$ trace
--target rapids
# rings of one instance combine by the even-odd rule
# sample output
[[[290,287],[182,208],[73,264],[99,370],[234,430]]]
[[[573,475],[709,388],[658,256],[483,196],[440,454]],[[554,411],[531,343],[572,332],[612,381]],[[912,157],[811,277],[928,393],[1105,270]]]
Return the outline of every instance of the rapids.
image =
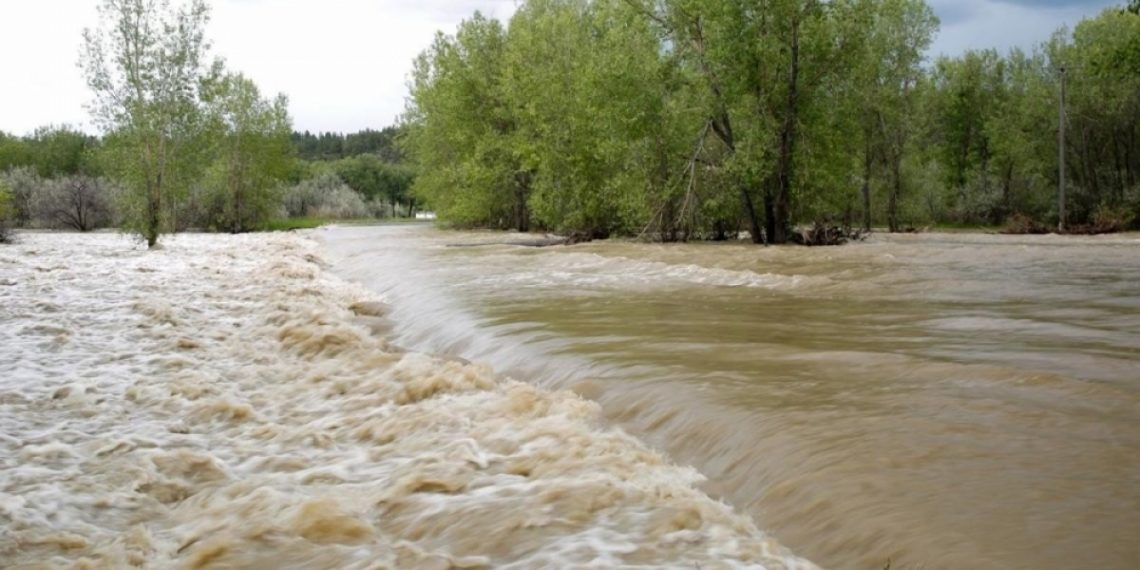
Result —
[[[751,516],[761,528],[797,553],[831,569],[881,569],[889,559],[894,569],[1090,568],[1132,570],[1140,564],[1140,236],[1081,237],[944,234],[881,236],[840,248],[766,248],[740,244],[665,245],[607,242],[538,249],[500,245],[514,236],[477,232],[441,232],[425,227],[331,228],[320,232],[335,272],[368,288],[389,301],[393,342],[412,349],[486,362],[508,375],[549,390],[570,389],[600,404],[606,420],[708,478],[701,488]]]
[[[305,235],[171,236],[154,252],[120,235],[28,234],[17,245],[0,247],[0,568],[258,568],[283,569],[612,568],[816,568],[759,531],[753,520],[697,489],[703,477],[604,421],[598,404],[574,394],[524,383],[456,358],[406,351],[390,341],[382,296],[331,274],[319,243]],[[768,277],[726,273],[713,278],[725,283],[772,285]],[[680,270],[673,278],[684,283],[693,271]]]

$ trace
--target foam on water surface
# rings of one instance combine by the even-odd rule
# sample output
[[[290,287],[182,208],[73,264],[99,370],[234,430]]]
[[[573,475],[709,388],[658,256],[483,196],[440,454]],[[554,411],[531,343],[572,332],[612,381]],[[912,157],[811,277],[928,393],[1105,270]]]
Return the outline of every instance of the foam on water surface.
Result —
[[[381,336],[383,317],[371,294],[327,273],[317,244],[302,235],[176,236],[159,251],[145,251],[127,238],[111,235],[26,234],[19,244],[0,251],[0,568],[25,568],[814,568],[759,531],[752,521],[695,489],[703,477],[601,422],[597,405],[567,392],[551,392],[495,375],[485,366],[402,351]]]

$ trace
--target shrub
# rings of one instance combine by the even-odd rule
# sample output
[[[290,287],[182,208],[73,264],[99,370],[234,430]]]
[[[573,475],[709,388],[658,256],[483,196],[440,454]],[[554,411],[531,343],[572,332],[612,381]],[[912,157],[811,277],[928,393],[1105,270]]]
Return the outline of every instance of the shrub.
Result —
[[[34,189],[31,199],[31,209],[38,224],[44,227],[75,230],[84,232],[108,226],[112,223],[112,215],[110,183],[106,180],[80,175],[45,180]]]
[[[1126,207],[1121,207],[1113,208],[1102,204],[1093,214],[1089,229],[1089,233],[1099,234],[1119,232],[1127,230],[1133,222],[1134,216],[1132,212]]]
[[[1005,234],[1045,234],[1050,233],[1051,229],[1045,225],[1021,213],[1015,213],[1007,218],[1005,226],[1001,232]]]
[[[9,190],[9,200],[10,216],[9,223],[19,227],[27,226],[31,223],[33,215],[32,210],[32,197],[43,183],[43,179],[37,174],[34,168],[26,166],[22,166],[11,169],[0,175],[0,179]]]
[[[13,206],[12,193],[4,181],[0,179],[0,243],[9,243],[13,240],[12,227],[15,211]]]
[[[288,217],[307,217],[340,219],[368,217],[372,211],[360,195],[349,187],[335,174],[326,172],[287,188],[283,192],[283,206]]]

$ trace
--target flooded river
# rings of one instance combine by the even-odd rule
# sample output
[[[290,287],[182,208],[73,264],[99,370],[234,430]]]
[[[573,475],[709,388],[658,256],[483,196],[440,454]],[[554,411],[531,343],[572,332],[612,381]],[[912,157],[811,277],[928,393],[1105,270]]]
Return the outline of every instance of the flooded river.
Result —
[[[919,568],[1131,569],[1140,567],[1140,235],[1082,238],[947,235],[879,236],[841,249],[763,248],[747,245],[598,243],[538,249],[496,244],[510,237],[488,233],[447,233],[421,227],[332,228],[319,233],[337,274],[360,283],[392,304],[393,341],[407,348],[489,362],[498,371],[545,388],[570,389],[601,403],[605,418],[682,464],[694,466],[709,479],[701,488],[738,508],[794,552],[833,569]]]
[[[699,490],[700,473],[677,464],[603,421],[598,405],[566,391],[549,391],[494,375],[484,366],[399,349],[388,341],[384,308],[372,293],[330,274],[320,244],[303,235],[182,235],[162,238],[163,249],[150,251],[119,235],[22,234],[17,245],[0,247],[0,569],[389,570],[631,568],[813,570],[815,566],[788,551],[744,516]]]

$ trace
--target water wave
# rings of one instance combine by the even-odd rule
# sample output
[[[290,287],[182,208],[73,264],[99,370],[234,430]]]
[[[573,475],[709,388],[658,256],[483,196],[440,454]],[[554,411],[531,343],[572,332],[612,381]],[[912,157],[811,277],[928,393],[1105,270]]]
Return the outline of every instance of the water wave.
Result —
[[[680,287],[698,285],[705,286],[753,288],[775,290],[792,290],[807,285],[827,282],[827,278],[728,269],[690,264],[672,264],[659,261],[643,260],[620,256],[605,256],[592,253],[567,252],[533,259],[534,265],[516,270],[483,274],[473,280],[473,284],[492,286],[530,287],[535,288],[562,287],[613,289],[635,289]],[[519,255],[499,256],[482,256],[478,258],[479,263],[518,267]]]
[[[495,375],[485,366],[403,351],[378,334],[386,325],[373,295],[326,272],[317,243],[299,236],[178,236],[161,251],[147,252],[119,236],[28,235],[22,245],[0,250],[5,276],[0,295],[0,435],[0,566],[7,568],[567,568],[814,568],[759,531],[751,520],[695,489],[702,476],[693,469],[678,466],[621,431],[603,426],[597,405],[567,392],[551,392]]]

